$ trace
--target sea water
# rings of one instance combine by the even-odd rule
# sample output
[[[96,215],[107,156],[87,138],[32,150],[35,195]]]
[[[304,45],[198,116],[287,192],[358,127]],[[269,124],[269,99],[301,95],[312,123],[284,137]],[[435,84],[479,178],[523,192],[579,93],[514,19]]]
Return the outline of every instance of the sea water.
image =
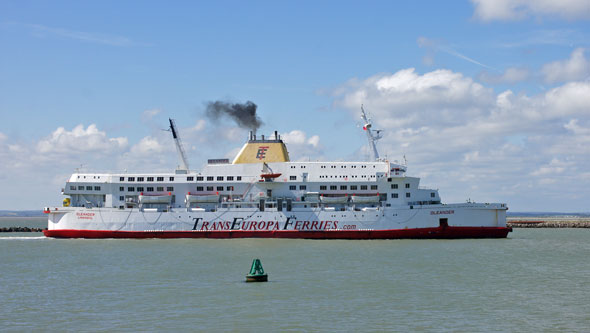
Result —
[[[231,239],[121,240],[47,239],[40,233],[0,233],[0,331],[142,331],[187,330],[275,331],[280,330],[335,331],[589,331],[590,325],[590,229],[516,229],[507,239],[423,240],[329,240]],[[270,281],[265,283],[244,283],[254,258],[260,258]]]

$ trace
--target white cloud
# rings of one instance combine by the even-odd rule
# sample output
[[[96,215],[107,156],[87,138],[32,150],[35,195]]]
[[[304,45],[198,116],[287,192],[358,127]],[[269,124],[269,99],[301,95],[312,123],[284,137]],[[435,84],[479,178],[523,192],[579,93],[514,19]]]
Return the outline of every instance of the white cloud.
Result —
[[[149,109],[142,112],[142,116],[141,117],[143,121],[149,121],[156,116],[161,113],[161,110],[159,109]]]
[[[582,48],[577,48],[572,53],[569,59],[561,61],[557,61],[546,64],[541,68],[546,82],[552,83],[587,79],[590,75],[590,60],[586,59],[585,54],[584,56],[585,50]]]
[[[590,82],[571,82],[536,95],[517,94],[509,90],[496,93],[491,89],[459,73],[446,70],[437,70],[420,75],[413,69],[405,69],[392,74],[378,74],[365,79],[350,80],[334,91],[335,105],[345,108],[358,117],[358,109],[362,102],[373,118],[375,127],[385,129],[384,138],[377,143],[382,156],[390,156],[394,159],[406,155],[410,163],[411,175],[423,176],[423,181],[440,187],[446,202],[463,201],[468,197],[488,201],[507,201],[521,207],[534,207],[540,210],[556,205],[560,207],[571,207],[582,204],[570,191],[590,195],[589,184],[580,181],[578,174],[588,173],[590,162]],[[539,193],[563,193],[558,201],[543,201]],[[546,181],[555,176],[558,182]]]
[[[162,144],[158,139],[150,136],[143,138],[136,144],[131,147],[130,151],[132,154],[152,156],[155,156],[155,154],[159,154],[168,150],[166,145]]]
[[[529,70],[525,68],[510,67],[505,70],[504,73],[500,74],[490,73],[486,71],[482,72],[478,77],[478,79],[484,82],[493,84],[504,83],[515,83],[527,80],[529,78],[530,74]]]
[[[60,127],[54,131],[51,135],[39,141],[37,145],[38,152],[45,154],[53,153],[66,154],[74,154],[80,152],[96,152],[106,154],[120,151],[126,148],[128,144],[128,139],[123,137],[109,138],[104,131],[99,131],[95,124],[90,125],[85,129],[81,123],[69,132],[64,127]]]
[[[497,20],[520,20],[529,17],[561,17],[569,20],[580,19],[590,19],[590,2],[586,0],[562,0],[558,1],[552,0],[471,0],[475,7],[474,17],[482,21],[487,22]]]
[[[320,136],[315,135],[308,137],[306,133],[300,130],[293,130],[286,133],[281,133],[280,136],[287,146],[289,150],[290,158],[296,158],[299,160],[305,160],[312,159],[314,160],[321,159],[323,155],[322,147],[320,143]]]

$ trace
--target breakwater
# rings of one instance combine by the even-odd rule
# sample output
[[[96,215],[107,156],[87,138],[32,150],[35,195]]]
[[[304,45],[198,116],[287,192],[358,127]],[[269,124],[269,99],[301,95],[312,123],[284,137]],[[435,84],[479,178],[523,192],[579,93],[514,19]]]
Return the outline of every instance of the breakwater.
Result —
[[[40,228],[20,227],[2,227],[1,229],[0,227],[0,232],[41,232],[47,228]]]
[[[574,217],[507,217],[507,226],[514,228],[590,228],[590,218]]]

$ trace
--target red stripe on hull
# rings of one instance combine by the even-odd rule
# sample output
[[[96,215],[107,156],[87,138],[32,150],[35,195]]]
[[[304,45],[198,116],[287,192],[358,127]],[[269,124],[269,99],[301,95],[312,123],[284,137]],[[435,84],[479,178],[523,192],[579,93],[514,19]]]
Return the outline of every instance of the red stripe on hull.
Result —
[[[286,230],[272,231],[245,231],[241,230],[223,231],[119,231],[97,230],[44,230],[44,236],[58,238],[90,238],[94,239],[111,238],[218,238],[222,239],[233,238],[283,238],[306,239],[451,239],[474,238],[506,238],[513,228],[505,227],[448,227],[444,228],[393,229],[389,230],[346,230],[312,231]]]

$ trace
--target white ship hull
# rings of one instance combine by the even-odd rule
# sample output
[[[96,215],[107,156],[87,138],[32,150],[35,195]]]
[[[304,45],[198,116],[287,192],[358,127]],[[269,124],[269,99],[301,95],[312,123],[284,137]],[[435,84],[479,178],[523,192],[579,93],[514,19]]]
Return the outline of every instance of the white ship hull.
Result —
[[[385,239],[408,238],[505,238],[511,229],[506,227],[505,204],[488,204],[466,203],[459,204],[395,207],[383,207],[361,210],[346,209],[338,210],[323,207],[281,211],[270,209],[260,211],[254,208],[221,208],[213,212],[193,211],[185,209],[172,209],[166,212],[148,211],[133,209],[62,207],[48,210],[49,222],[45,235],[49,237],[80,238],[302,238],[325,239]]]

